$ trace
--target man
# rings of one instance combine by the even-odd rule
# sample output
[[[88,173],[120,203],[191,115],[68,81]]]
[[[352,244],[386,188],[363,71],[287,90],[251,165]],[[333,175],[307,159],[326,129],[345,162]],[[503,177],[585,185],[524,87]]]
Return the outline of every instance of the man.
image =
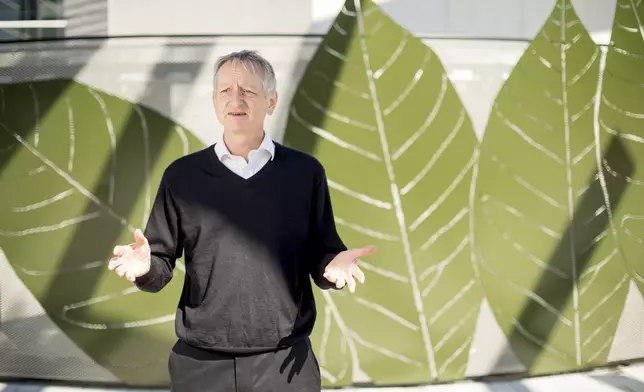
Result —
[[[265,117],[272,114],[277,104],[276,80],[272,66],[254,51],[239,51],[220,58],[215,67],[213,102],[216,115],[224,129],[223,136],[212,146],[174,161],[164,171],[145,232],[136,229],[134,243],[115,247],[109,269],[133,282],[143,291],[158,292],[172,279],[176,258],[185,255],[186,273],[184,287],[178,306],[175,324],[178,340],[170,354],[169,367],[172,390],[181,392],[224,391],[319,391],[321,387],[320,371],[309,340],[316,316],[311,277],[320,289],[348,287],[353,293],[356,279],[363,284],[365,277],[355,261],[374,252],[373,246],[349,251],[337,235],[324,169],[318,161],[309,155],[273,142],[264,130]]]

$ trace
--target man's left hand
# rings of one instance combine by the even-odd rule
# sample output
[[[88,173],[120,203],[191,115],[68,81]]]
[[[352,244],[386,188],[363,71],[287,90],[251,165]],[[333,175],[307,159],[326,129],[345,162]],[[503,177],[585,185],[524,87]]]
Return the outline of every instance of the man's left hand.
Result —
[[[368,246],[363,248],[347,250],[340,253],[326,266],[323,276],[329,281],[335,284],[338,289],[342,288],[346,284],[348,284],[349,290],[352,294],[355,290],[356,284],[354,278],[358,280],[360,283],[364,283],[365,276],[357,264],[358,258],[372,254],[375,252],[375,246]]]

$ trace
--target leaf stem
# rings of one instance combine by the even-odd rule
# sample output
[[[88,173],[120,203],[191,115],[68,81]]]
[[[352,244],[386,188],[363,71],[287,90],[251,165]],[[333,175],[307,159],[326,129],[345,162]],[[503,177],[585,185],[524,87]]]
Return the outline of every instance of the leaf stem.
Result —
[[[566,41],[566,4],[567,0],[561,0],[561,5],[560,9],[561,13],[560,39],[562,44],[560,45],[561,55],[561,68],[562,98],[564,129],[565,133],[566,167],[566,176],[568,192],[567,196],[568,200],[569,230],[569,238],[570,254],[572,267],[573,303],[574,319],[573,326],[574,330],[576,366],[581,366],[581,341],[580,334],[579,301],[577,259],[575,239],[575,205],[573,189],[572,175],[570,121],[568,106],[567,72]]]
[[[438,378],[437,367],[425,312],[411,251],[400,194],[397,184],[393,167],[391,154],[385,132],[385,129],[372,70],[366,40],[366,35],[360,0],[354,0],[354,3],[359,30],[360,41],[365,69],[370,91],[372,98],[373,107],[385,163],[390,184],[393,203],[401,235],[401,241],[403,246],[405,258],[410,277],[410,282],[412,286],[415,307],[418,314],[420,327],[427,357],[427,361],[430,372],[430,379],[434,380]]]

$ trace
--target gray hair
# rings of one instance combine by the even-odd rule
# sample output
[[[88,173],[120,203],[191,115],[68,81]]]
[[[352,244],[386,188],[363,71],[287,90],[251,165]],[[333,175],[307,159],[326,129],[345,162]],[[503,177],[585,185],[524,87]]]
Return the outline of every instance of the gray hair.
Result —
[[[213,86],[216,86],[217,78],[219,71],[224,64],[231,62],[236,62],[241,64],[252,72],[260,75],[262,79],[262,83],[265,94],[270,95],[276,92],[277,84],[274,70],[270,62],[261,56],[256,51],[246,50],[235,52],[233,52],[221,57],[216,61],[213,82]]]

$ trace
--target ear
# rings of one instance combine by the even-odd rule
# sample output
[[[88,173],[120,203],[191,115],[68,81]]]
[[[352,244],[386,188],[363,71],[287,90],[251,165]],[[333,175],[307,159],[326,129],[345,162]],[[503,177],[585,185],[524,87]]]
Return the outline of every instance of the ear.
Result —
[[[278,99],[278,94],[279,93],[275,92],[269,97],[269,101],[268,114],[271,115],[274,111],[276,107]]]

